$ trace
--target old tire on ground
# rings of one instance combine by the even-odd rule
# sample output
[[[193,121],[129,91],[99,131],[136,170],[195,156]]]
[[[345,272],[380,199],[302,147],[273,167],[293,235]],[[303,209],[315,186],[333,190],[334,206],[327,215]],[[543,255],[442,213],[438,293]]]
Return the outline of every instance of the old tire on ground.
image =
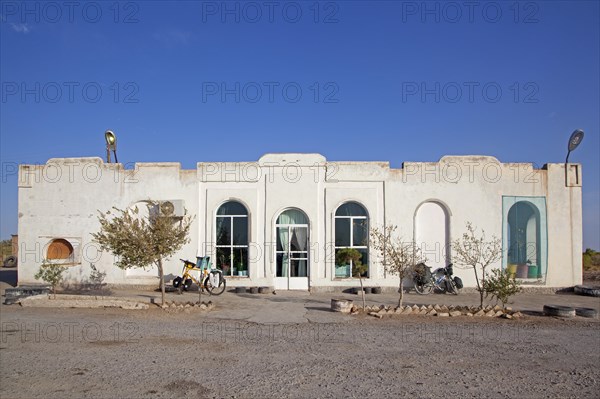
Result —
[[[350,313],[353,305],[353,301],[352,300],[340,299],[331,299],[331,310],[335,312],[348,313]]]
[[[372,289],[372,293],[375,294],[381,294],[382,290],[381,287],[373,287]]]
[[[576,314],[575,309],[571,307],[558,305],[544,305],[543,310],[544,314],[548,316],[567,317],[574,317]]]
[[[364,290],[365,294],[371,294],[372,292],[372,287],[364,287]]]
[[[3,266],[7,268],[16,267],[18,263],[18,260],[16,256],[8,256],[8,257],[4,259]]]
[[[260,287],[259,289],[259,293],[262,294],[267,294],[271,293],[271,291],[270,287]]]
[[[259,288],[257,287],[250,287],[249,290],[250,293],[253,294],[257,294],[259,290]]]
[[[235,289],[235,293],[238,294],[242,293],[246,293],[246,287],[236,287]]]
[[[600,297],[600,286],[592,286],[577,285],[574,287],[574,291],[576,294],[583,295],[596,297]]]
[[[576,308],[575,311],[577,316],[579,316],[589,318],[597,318],[598,314],[598,310],[591,308]]]

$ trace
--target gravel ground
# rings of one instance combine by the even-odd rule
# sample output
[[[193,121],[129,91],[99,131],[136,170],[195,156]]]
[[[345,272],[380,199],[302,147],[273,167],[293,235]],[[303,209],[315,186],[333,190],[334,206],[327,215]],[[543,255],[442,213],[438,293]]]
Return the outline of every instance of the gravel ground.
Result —
[[[529,316],[519,320],[456,318],[443,319],[418,316],[405,316],[380,320],[366,316],[354,316],[338,323],[262,324],[239,320],[217,318],[220,310],[209,313],[169,313],[157,308],[144,311],[108,309],[47,309],[0,305],[2,325],[2,341],[0,345],[0,398],[117,398],[163,398],[178,397],[201,398],[315,398],[452,397],[535,398],[600,397],[600,321],[580,318],[566,320],[536,316]]]

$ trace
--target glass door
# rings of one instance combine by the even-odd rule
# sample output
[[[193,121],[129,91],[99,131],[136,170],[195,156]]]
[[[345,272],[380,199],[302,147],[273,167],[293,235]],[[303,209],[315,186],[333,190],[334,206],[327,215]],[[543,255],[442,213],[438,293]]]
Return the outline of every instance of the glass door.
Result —
[[[308,290],[309,256],[308,251],[309,247],[308,224],[292,223],[296,221],[301,222],[305,222],[306,218],[301,212],[290,210],[285,212],[278,218],[278,222],[289,222],[276,224],[276,252],[275,289],[291,289]]]

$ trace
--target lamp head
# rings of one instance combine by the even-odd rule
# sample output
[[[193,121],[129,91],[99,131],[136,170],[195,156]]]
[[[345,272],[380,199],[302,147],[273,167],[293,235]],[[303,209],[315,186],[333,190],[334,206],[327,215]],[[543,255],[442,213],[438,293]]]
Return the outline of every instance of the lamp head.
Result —
[[[116,136],[112,131],[108,130],[105,133],[105,139],[108,146],[116,146]]]
[[[583,139],[584,135],[584,132],[580,129],[576,129],[572,134],[569,139],[568,146],[568,151],[571,152],[576,149]]]

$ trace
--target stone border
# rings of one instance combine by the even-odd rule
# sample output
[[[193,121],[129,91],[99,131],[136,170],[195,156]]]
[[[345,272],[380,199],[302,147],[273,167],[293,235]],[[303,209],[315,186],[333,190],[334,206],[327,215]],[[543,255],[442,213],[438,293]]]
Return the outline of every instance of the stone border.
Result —
[[[487,306],[483,308],[466,306],[426,305],[416,305],[410,306],[394,307],[383,305],[367,306],[364,311],[358,305],[353,305],[350,314],[353,315],[364,313],[381,319],[385,316],[412,315],[432,316],[443,317],[456,317],[460,316],[473,317],[498,317],[508,319],[517,319],[523,317],[522,313],[509,307],[503,308],[497,305],[493,307]]]
[[[194,311],[209,311],[213,310],[215,306],[212,301],[204,302],[193,302],[189,301],[185,302],[169,301],[165,301],[165,304],[161,306],[159,305],[162,309],[170,313],[174,313],[181,312],[189,313],[193,310]]]

